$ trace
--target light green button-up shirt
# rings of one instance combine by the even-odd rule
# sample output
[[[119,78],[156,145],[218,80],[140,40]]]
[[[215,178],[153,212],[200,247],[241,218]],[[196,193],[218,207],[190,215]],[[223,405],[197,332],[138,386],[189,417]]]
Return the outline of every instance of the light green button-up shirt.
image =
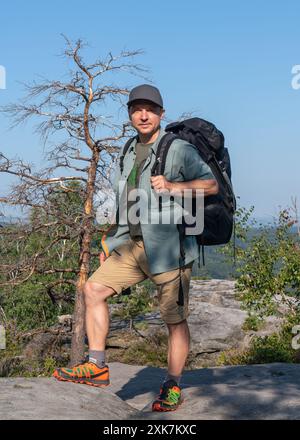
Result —
[[[184,260],[181,256],[180,249],[179,231],[176,223],[162,224],[158,222],[144,224],[141,218],[141,227],[146,255],[151,273],[155,274],[173,270],[181,266],[190,263],[199,257],[199,250],[195,236],[189,235],[185,236],[182,242],[182,248],[184,252]],[[167,155],[164,175],[168,181],[188,181],[196,179],[215,179],[209,167],[201,158],[197,151],[196,147],[183,140],[176,139],[172,142]],[[135,150],[136,140],[134,140],[131,145],[125,156],[124,161],[123,173],[120,175],[119,159],[122,153],[121,150],[117,163],[117,167],[113,187],[117,197],[117,208],[120,204],[120,220],[113,236],[106,236],[105,243],[110,253],[118,246],[126,242],[130,237],[126,216],[121,216],[122,208],[121,210],[122,203],[118,203],[120,185],[124,185],[133,167],[135,160]],[[161,138],[166,132],[161,128],[158,138],[152,146],[151,151],[143,166],[140,177],[139,188],[143,189],[148,196],[149,203],[149,213],[156,215],[158,214],[158,194],[151,187],[151,169],[154,164],[158,145]],[[162,212],[174,208],[174,202],[170,201],[170,196],[162,198]],[[145,209],[141,209],[141,213],[145,213]]]

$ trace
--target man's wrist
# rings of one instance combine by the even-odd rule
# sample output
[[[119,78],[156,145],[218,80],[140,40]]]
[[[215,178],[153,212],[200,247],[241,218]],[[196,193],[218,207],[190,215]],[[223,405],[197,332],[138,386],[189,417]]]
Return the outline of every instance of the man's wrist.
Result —
[[[180,186],[181,183],[184,183],[182,182],[170,182],[171,184],[169,191],[172,193],[177,194],[181,194],[182,190],[182,188]]]
[[[176,183],[169,181],[167,187],[168,191],[171,192],[175,191],[175,184]]]

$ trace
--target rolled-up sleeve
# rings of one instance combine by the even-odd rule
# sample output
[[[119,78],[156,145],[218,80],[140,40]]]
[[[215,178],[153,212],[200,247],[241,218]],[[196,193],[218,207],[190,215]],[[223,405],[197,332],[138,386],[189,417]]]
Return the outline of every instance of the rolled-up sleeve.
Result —
[[[183,165],[182,172],[186,181],[197,179],[207,180],[210,179],[215,179],[215,178],[210,168],[203,160],[198,152],[196,147],[188,143],[184,143],[181,150],[183,153]]]

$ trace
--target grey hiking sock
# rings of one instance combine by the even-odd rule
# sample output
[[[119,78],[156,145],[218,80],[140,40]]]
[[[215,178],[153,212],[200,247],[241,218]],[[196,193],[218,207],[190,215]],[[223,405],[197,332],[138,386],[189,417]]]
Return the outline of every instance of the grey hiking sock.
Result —
[[[183,375],[175,376],[168,373],[167,374],[167,375],[163,383],[165,383],[170,380],[173,380],[177,383],[178,387],[182,376]]]
[[[92,362],[96,364],[99,368],[103,368],[105,365],[105,351],[91,350],[89,350],[89,362]]]

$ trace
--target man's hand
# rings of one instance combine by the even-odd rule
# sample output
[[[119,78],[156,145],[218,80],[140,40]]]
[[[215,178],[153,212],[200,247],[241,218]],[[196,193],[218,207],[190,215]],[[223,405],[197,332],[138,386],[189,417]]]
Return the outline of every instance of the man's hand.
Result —
[[[102,251],[99,256],[100,264],[100,265],[105,261],[107,257],[106,257],[104,252]]]
[[[169,192],[170,191],[172,186],[170,182],[166,179],[164,175],[159,175],[157,176],[153,176],[149,179],[151,180],[151,185],[154,190],[159,193]]]
[[[172,182],[167,180],[164,175],[160,175],[156,176],[151,176],[151,185],[154,190],[159,193],[170,193],[170,195],[182,195],[185,189],[190,189],[195,190],[200,189],[204,191],[204,196],[208,196],[217,194],[219,190],[218,182],[214,179],[196,179],[189,181]],[[196,192],[192,190],[192,197],[196,197]]]

